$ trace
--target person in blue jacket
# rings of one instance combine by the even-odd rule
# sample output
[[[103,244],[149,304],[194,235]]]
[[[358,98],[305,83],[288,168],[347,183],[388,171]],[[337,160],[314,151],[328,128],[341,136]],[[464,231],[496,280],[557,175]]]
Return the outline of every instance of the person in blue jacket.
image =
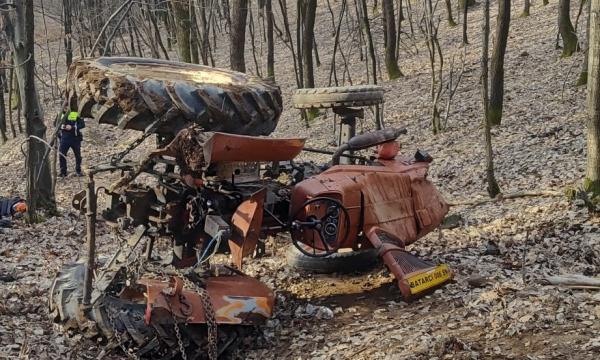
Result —
[[[81,153],[81,144],[83,137],[81,131],[85,126],[85,123],[73,106],[69,107],[66,107],[63,116],[62,123],[59,134],[60,140],[59,152],[60,152],[59,160],[60,166],[60,176],[64,178],[67,174],[67,154],[70,148],[72,150],[75,157],[75,170],[77,176],[83,176],[81,169],[81,164],[82,160]]]

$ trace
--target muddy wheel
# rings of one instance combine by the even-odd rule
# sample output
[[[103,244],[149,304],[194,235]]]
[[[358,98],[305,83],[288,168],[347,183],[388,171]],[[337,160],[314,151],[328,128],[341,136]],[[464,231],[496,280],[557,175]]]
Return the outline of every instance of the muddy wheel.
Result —
[[[371,85],[363,85],[359,86],[317,88],[297,89],[293,97],[293,106],[300,109],[317,108],[321,108],[367,106],[375,105],[383,103],[384,99],[384,91],[382,87]]]
[[[81,305],[85,265],[82,260],[72,264],[66,264],[56,276],[51,288],[49,298],[49,313],[51,320],[62,324],[64,329],[82,332],[88,337],[100,336],[108,341],[107,347],[112,348],[118,347],[134,353],[141,358],[164,359],[181,359],[176,333],[172,323],[145,325],[145,318],[146,304],[134,303],[115,297],[107,295],[100,297],[89,312],[88,318],[82,316]],[[206,325],[186,325],[182,323],[179,326],[181,337],[188,359],[206,359]],[[231,326],[218,326],[218,350],[221,355],[237,345],[244,329],[239,327]]]
[[[101,123],[111,124],[126,129],[144,130],[158,119],[164,119],[158,129],[159,134],[174,135],[182,128],[191,124],[198,124],[208,131],[219,131],[247,135],[268,135],[274,130],[282,109],[282,100],[279,88],[260,79],[243,73],[192,64],[151,59],[116,57],[74,61],[69,70],[67,84],[68,97],[71,104],[77,104],[81,116],[94,118]]]
[[[323,257],[314,257],[308,256],[299,251],[295,246],[289,246],[286,252],[286,258],[288,266],[299,270],[317,273],[348,273],[359,272],[369,270],[379,263],[376,249],[370,249],[355,251],[342,251]]]

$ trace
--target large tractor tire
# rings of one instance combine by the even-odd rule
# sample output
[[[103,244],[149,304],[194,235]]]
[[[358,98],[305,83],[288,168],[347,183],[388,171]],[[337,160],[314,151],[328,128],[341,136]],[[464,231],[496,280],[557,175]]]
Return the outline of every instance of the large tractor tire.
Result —
[[[67,88],[69,103],[78,107],[81,116],[94,118],[100,123],[112,124],[123,129],[144,130],[160,119],[156,132],[165,135],[174,135],[181,129],[192,124],[198,124],[208,131],[218,131],[246,135],[268,135],[274,130],[282,110],[282,100],[279,88],[258,78],[242,73],[193,64],[153,59],[118,57],[102,57],[95,59],[76,60],[71,66],[68,73]]]
[[[371,269],[379,263],[379,258],[376,249],[369,249],[354,251],[340,251],[324,257],[312,257],[304,254],[292,245],[286,251],[286,258],[288,266],[298,270],[322,274],[335,273],[353,273],[366,271]]]
[[[146,305],[142,303],[133,303],[108,294],[101,297],[94,303],[86,318],[81,310],[85,267],[84,260],[64,265],[54,280],[49,295],[49,316],[52,321],[62,324],[64,330],[82,331],[89,338],[98,336],[107,340],[109,348],[119,347],[124,351],[134,354],[137,358],[150,359],[181,359],[180,345],[172,323],[145,325],[145,318]],[[178,328],[180,332],[180,338],[188,359],[206,359],[206,326],[201,324],[195,325],[187,325],[181,322]],[[219,355],[223,355],[235,349],[246,330],[242,327],[221,325],[218,329],[218,340],[217,347]]]
[[[300,109],[311,109],[341,107],[357,107],[377,105],[383,103],[384,99],[384,91],[382,87],[373,85],[362,85],[358,86],[337,87],[317,88],[311,88],[297,89],[293,97],[293,106]]]

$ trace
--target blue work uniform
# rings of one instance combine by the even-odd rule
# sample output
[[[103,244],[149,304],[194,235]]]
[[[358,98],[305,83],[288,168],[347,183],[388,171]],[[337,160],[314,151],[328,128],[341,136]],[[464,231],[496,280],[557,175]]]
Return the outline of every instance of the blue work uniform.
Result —
[[[81,155],[81,148],[82,136],[81,129],[85,128],[85,123],[79,115],[79,112],[71,111],[63,115],[63,125],[60,132],[60,142],[59,151],[62,156],[59,156],[60,170],[60,174],[64,177],[67,173],[67,165],[66,156],[69,150],[72,149],[76,162],[75,167],[76,173],[81,174],[81,164],[82,160]],[[70,125],[72,129],[68,130],[64,129],[64,125]]]

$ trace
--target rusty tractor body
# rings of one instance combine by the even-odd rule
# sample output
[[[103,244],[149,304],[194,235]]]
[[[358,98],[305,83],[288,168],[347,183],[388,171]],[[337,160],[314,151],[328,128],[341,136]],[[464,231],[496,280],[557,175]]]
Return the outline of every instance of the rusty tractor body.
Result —
[[[305,140],[300,138],[283,139],[209,131],[187,114],[164,146],[152,152],[141,162],[123,161],[124,153],[87,171],[87,190],[75,196],[72,205],[87,216],[87,258],[65,266],[57,276],[50,293],[50,311],[55,320],[107,338],[110,344],[138,357],[173,358],[216,358],[239,339],[240,325],[260,324],[272,316],[275,300],[273,291],[256,279],[243,274],[243,263],[250,256],[264,253],[264,239],[269,235],[289,231],[295,247],[306,256],[326,258],[344,248],[360,251],[374,248],[396,278],[402,295],[408,300],[451,279],[453,275],[446,265],[433,265],[410,254],[405,247],[439,226],[449,208],[426,176],[432,157],[420,151],[413,157],[398,156],[397,151],[380,150],[377,156],[363,157],[352,155],[354,151],[393,145],[403,131],[387,129],[355,136],[332,153],[332,162],[321,166],[295,160],[302,150],[315,151],[305,147]],[[96,67],[78,62],[70,73],[76,88],[69,97],[82,99],[98,113],[104,123],[140,124],[149,114],[150,105],[127,109],[109,98],[116,91],[106,87],[93,94],[90,84],[90,67],[116,78],[113,72],[124,67],[131,73],[131,60],[99,61]],[[100,212],[100,220],[119,234],[128,234],[129,238],[109,259],[96,256],[97,195],[106,199],[107,206]],[[110,186],[96,187],[94,178],[99,172],[121,172],[121,178]],[[230,263],[214,262],[216,253],[230,253]],[[172,119],[177,110],[174,102],[162,116]],[[147,76],[148,62],[138,61],[137,70]],[[146,126],[142,141],[152,131],[165,128],[165,122],[150,129]],[[171,243],[167,253],[158,245],[166,239]],[[276,99],[281,97],[272,85],[265,86]],[[183,85],[166,86],[166,92],[175,91]],[[117,121],[109,117],[109,109],[119,115]],[[186,81],[203,82],[190,74]],[[168,71],[162,69],[159,77],[167,79]],[[253,79],[254,90],[263,87]],[[278,112],[268,123],[276,123]],[[111,63],[112,70],[101,69]],[[180,92],[178,97],[191,101]],[[210,116],[201,122],[211,123]]]

